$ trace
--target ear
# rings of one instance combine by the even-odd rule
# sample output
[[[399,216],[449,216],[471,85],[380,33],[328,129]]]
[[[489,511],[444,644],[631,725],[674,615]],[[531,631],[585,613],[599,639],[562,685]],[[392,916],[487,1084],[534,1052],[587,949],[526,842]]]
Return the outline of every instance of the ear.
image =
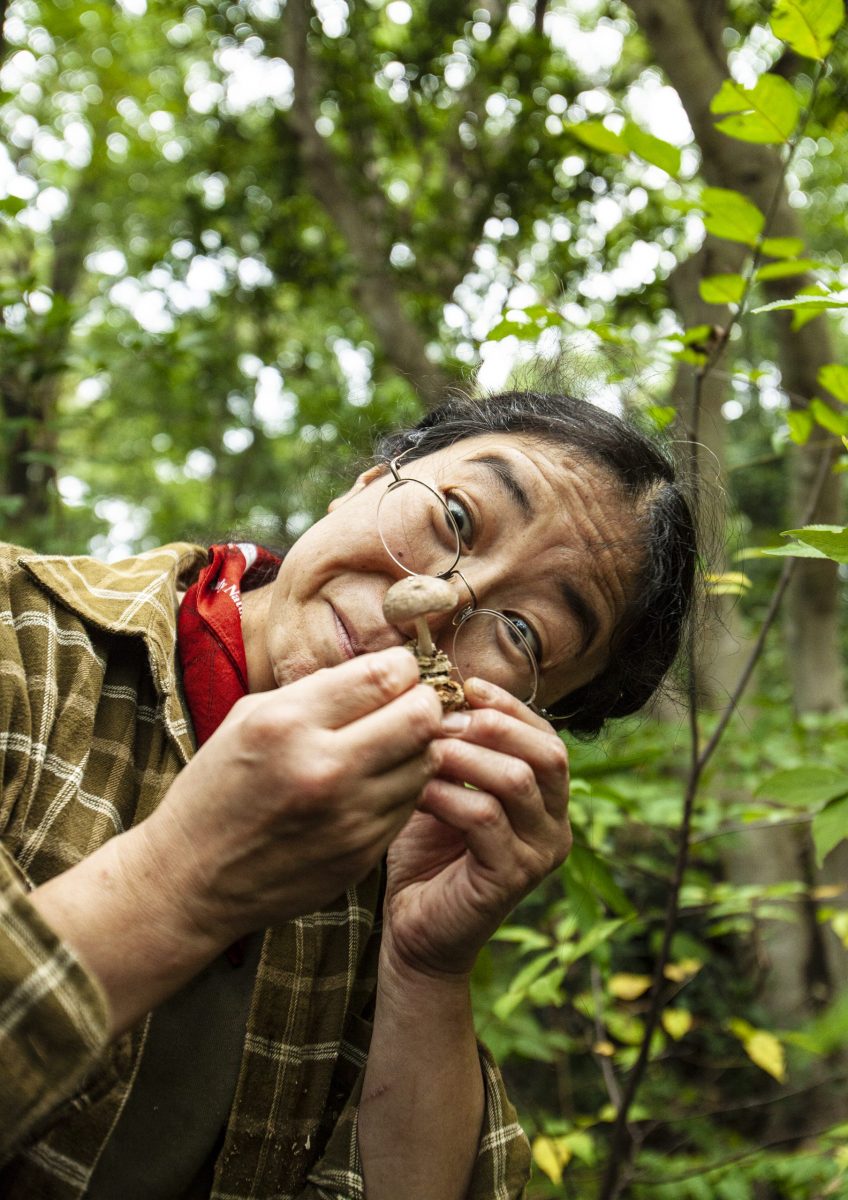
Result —
[[[328,512],[333,512],[336,508],[362,491],[366,486],[387,472],[384,464],[378,464],[369,468],[358,476],[354,483],[347,491],[331,500],[328,506]]]

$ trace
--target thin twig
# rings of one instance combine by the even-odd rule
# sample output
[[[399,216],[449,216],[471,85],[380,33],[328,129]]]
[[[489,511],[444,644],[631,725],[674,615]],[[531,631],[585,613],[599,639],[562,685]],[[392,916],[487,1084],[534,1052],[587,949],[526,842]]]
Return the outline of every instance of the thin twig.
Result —
[[[690,769],[684,794],[675,865],[660,949],[655,962],[648,1011],[644,1020],[644,1030],[637,1057],[626,1085],[610,1140],[610,1148],[598,1200],[616,1200],[633,1175],[634,1141],[629,1126],[629,1113],[642,1082],[648,1064],[652,1039],[665,1003],[664,975],[680,909],[680,896],[689,860],[692,819],[703,773],[739,705],[739,701],[751,677],[792,576],[796,560],[787,557],[756,642],[722,716],[703,750],[700,746],[696,633],[692,627],[687,640],[690,744]],[[699,503],[698,429],[704,383],[725,353],[732,331],[747,311],[746,307],[762,255],[762,248],[783,193],[787,171],[809,121],[825,66],[823,62],[816,73],[806,109],[789,144],[748,270],[744,290],[738,306],[705,363],[696,371],[690,425],[690,482],[693,510],[697,518]],[[825,453],[807,505],[812,514],[832,464],[833,454]]]

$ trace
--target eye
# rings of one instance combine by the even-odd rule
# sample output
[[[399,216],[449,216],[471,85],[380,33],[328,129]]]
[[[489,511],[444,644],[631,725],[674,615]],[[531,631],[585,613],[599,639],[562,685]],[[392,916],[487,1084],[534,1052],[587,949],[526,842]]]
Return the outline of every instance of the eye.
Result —
[[[505,612],[504,615],[515,629],[505,627],[512,642],[524,653],[528,646],[538,664],[541,660],[542,656],[541,642],[533,627],[519,614],[512,612]]]
[[[459,533],[462,546],[467,550],[472,549],[474,538],[474,522],[468,507],[454,494],[450,493],[445,496],[445,503]]]

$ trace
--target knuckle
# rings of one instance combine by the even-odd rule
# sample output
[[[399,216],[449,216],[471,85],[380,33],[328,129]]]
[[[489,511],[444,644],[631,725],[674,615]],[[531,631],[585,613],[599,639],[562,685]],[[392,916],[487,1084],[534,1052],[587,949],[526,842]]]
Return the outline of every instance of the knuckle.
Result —
[[[297,791],[303,802],[308,805],[330,801],[339,790],[342,774],[336,762],[329,756],[311,763],[309,769],[299,772],[296,782]]]
[[[364,673],[364,685],[369,692],[374,693],[379,703],[384,704],[396,697],[401,690],[405,683],[401,666],[395,656],[369,655],[362,658]]]
[[[477,821],[483,828],[490,828],[499,824],[502,818],[502,810],[500,804],[491,796],[484,793],[478,793],[476,809]]]
[[[568,778],[569,764],[568,753],[564,743],[557,735],[549,740],[549,744],[546,748],[546,764],[549,771]]]
[[[504,768],[504,782],[507,789],[517,800],[529,800],[536,792],[536,780],[534,772],[527,763],[519,761],[513,761]]]
[[[439,732],[442,711],[440,702],[434,690],[427,686],[417,687],[409,696],[409,717],[412,729],[422,742],[429,742]]]

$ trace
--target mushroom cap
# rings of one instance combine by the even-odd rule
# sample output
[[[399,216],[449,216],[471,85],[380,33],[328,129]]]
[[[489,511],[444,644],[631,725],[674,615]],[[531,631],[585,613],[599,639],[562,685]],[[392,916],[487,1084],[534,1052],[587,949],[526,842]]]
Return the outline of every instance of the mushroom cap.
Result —
[[[455,607],[458,602],[458,596],[454,587],[446,580],[428,576],[409,576],[393,584],[386,593],[383,603],[383,612],[387,621],[392,624],[402,623],[428,614],[447,611]]]

